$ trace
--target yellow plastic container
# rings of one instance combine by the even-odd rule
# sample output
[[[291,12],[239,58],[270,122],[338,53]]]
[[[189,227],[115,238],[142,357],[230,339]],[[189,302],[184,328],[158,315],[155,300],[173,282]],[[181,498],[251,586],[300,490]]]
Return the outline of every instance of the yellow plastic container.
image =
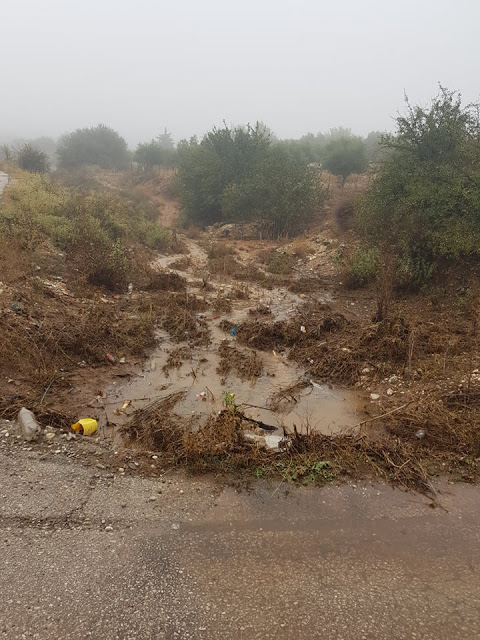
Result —
[[[94,419],[88,418],[80,419],[77,423],[70,426],[75,431],[84,435],[90,435],[94,434],[97,430],[98,426],[97,421]]]

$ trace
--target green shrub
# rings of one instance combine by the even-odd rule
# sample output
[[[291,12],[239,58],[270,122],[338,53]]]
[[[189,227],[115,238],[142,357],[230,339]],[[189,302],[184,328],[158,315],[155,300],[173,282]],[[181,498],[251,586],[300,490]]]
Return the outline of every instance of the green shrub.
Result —
[[[383,138],[383,145],[386,152],[375,179],[356,209],[357,224],[367,244],[378,249],[385,254],[392,253],[398,256],[397,285],[419,288],[428,281],[439,266],[460,265],[465,258],[480,259],[480,104],[462,107],[460,95],[442,88],[428,108],[408,105],[407,115],[397,118],[397,134]]]
[[[345,285],[349,288],[353,289],[362,287],[373,280],[376,274],[379,261],[379,251],[375,248],[357,249],[351,257],[346,267],[344,275]]]
[[[266,266],[267,271],[273,274],[280,275],[286,275],[291,273],[293,265],[295,261],[293,257],[285,253],[274,251],[269,260],[267,261]]]
[[[176,184],[185,220],[203,226],[221,222],[258,222],[265,233],[273,237],[303,230],[326,196],[319,182],[317,173],[280,146],[271,144],[270,136],[260,124],[255,127],[214,129],[206,135],[200,143],[194,140],[179,147],[179,166]]]
[[[17,241],[25,249],[32,252],[47,236],[54,245],[66,252],[68,259],[75,262],[80,272],[92,283],[105,286],[110,289],[120,289],[126,286],[129,272],[134,268],[133,259],[127,247],[137,242],[147,247],[168,251],[174,242],[171,231],[163,228],[151,220],[151,211],[110,193],[70,189],[39,175],[32,174],[21,179],[10,188],[0,211],[0,233]]]

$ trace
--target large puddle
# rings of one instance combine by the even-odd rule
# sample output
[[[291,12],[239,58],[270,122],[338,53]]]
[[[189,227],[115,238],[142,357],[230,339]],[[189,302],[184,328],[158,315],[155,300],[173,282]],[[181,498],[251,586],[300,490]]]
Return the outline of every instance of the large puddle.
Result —
[[[220,364],[218,349],[223,341],[242,352],[251,354],[252,350],[238,344],[235,337],[219,328],[219,324],[223,318],[239,325],[247,318],[248,310],[257,305],[269,306],[274,320],[288,319],[289,313],[304,302],[299,296],[280,289],[270,291],[249,283],[249,299],[245,301],[234,301],[232,311],[224,314],[205,313],[205,318],[211,331],[211,342],[207,347],[187,348],[175,368],[165,369],[170,353],[181,345],[172,343],[167,334],[159,333],[159,346],[145,367],[126,382],[113,384],[108,389],[105,409],[108,422],[119,426],[125,423],[134,411],[157,399],[181,391],[185,392],[175,407],[176,413],[200,426],[207,416],[224,408],[224,396],[226,392],[235,394],[235,403],[241,406],[246,416],[274,428],[273,436],[296,430],[304,433],[312,430],[330,435],[354,428],[361,421],[358,396],[352,391],[333,387],[310,379],[282,353],[257,351],[262,364],[263,375],[247,380],[240,380],[235,373],[230,372],[226,375],[216,372]],[[227,295],[232,284],[226,283],[219,286],[220,293]]]

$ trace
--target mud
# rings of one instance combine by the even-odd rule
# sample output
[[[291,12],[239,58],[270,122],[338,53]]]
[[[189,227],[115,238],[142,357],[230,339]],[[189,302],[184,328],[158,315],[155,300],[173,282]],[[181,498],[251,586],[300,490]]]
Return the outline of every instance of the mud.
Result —
[[[137,372],[134,378],[124,384],[118,383],[108,387],[105,408],[105,421],[118,427],[123,426],[133,412],[145,406],[154,398],[185,392],[174,408],[177,414],[201,426],[208,417],[224,408],[224,396],[226,392],[235,394],[235,403],[241,407],[247,417],[263,422],[276,428],[275,435],[296,429],[302,434],[312,430],[328,435],[350,429],[361,421],[360,400],[357,392],[322,384],[306,376],[306,372],[287,359],[286,355],[272,350],[260,352],[243,345],[228,330],[249,320],[252,308],[269,309],[271,317],[286,322],[292,309],[303,302],[297,295],[281,290],[267,291],[252,287],[249,301],[232,300],[232,310],[227,314],[213,316],[206,312],[196,316],[210,328],[210,344],[194,345],[188,349],[176,347],[168,333],[163,332],[158,336],[160,343],[147,365]],[[132,400],[129,409],[120,415],[116,413],[126,400]],[[227,295],[231,292],[226,285],[223,292]]]

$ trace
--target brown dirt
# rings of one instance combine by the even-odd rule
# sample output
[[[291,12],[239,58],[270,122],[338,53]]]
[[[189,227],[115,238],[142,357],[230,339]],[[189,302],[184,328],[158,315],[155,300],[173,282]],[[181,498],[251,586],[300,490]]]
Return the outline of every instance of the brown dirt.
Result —
[[[192,347],[209,346],[211,322],[218,314],[231,314],[218,323],[225,332],[240,323],[236,338],[242,349],[226,342],[219,348],[221,374],[252,380],[262,372],[262,358],[255,350],[281,352],[314,379],[357,388],[365,403],[365,417],[359,433],[332,437],[291,433],[288,447],[270,452],[243,437],[246,425],[242,415],[226,411],[212,417],[197,431],[174,411],[181,396],[176,394],[156,399],[148,408],[135,413],[127,429],[129,438],[144,449],[157,451],[171,462],[187,464],[196,471],[247,471],[258,476],[276,474],[285,479],[320,482],[342,477],[379,476],[406,486],[430,490],[431,474],[446,472],[470,482],[479,479],[480,446],[476,427],[480,421],[480,351],[474,313],[467,314],[452,296],[433,301],[421,296],[396,301],[390,315],[381,322],[374,322],[375,292],[367,288],[353,292],[343,289],[339,267],[343,243],[352,236],[336,222],[339,207],[362,190],[364,179],[352,177],[343,190],[331,179],[331,195],[325,220],[305,238],[281,245],[287,254],[295,257],[290,274],[266,275],[259,253],[278,248],[274,243],[228,239],[228,246],[217,242],[203,263],[199,252],[181,257],[175,268],[186,272],[186,277],[164,270],[140,273],[134,294],[111,294],[80,279],[74,265],[46,244],[33,259],[7,243],[0,246],[0,326],[3,338],[0,347],[0,417],[14,417],[21,405],[35,409],[42,420],[62,428],[88,410],[88,402],[115,376],[130,376],[153,348],[159,327],[179,346],[171,350],[165,373],[190,357]],[[283,297],[288,291],[298,295],[297,315],[279,318],[262,299]],[[140,190],[159,204],[166,195],[148,185]],[[274,402],[291,402],[298,389],[282,389]],[[242,323],[236,322],[235,309],[244,311]],[[218,283],[230,286],[228,294]],[[125,355],[127,365],[117,363]]]

